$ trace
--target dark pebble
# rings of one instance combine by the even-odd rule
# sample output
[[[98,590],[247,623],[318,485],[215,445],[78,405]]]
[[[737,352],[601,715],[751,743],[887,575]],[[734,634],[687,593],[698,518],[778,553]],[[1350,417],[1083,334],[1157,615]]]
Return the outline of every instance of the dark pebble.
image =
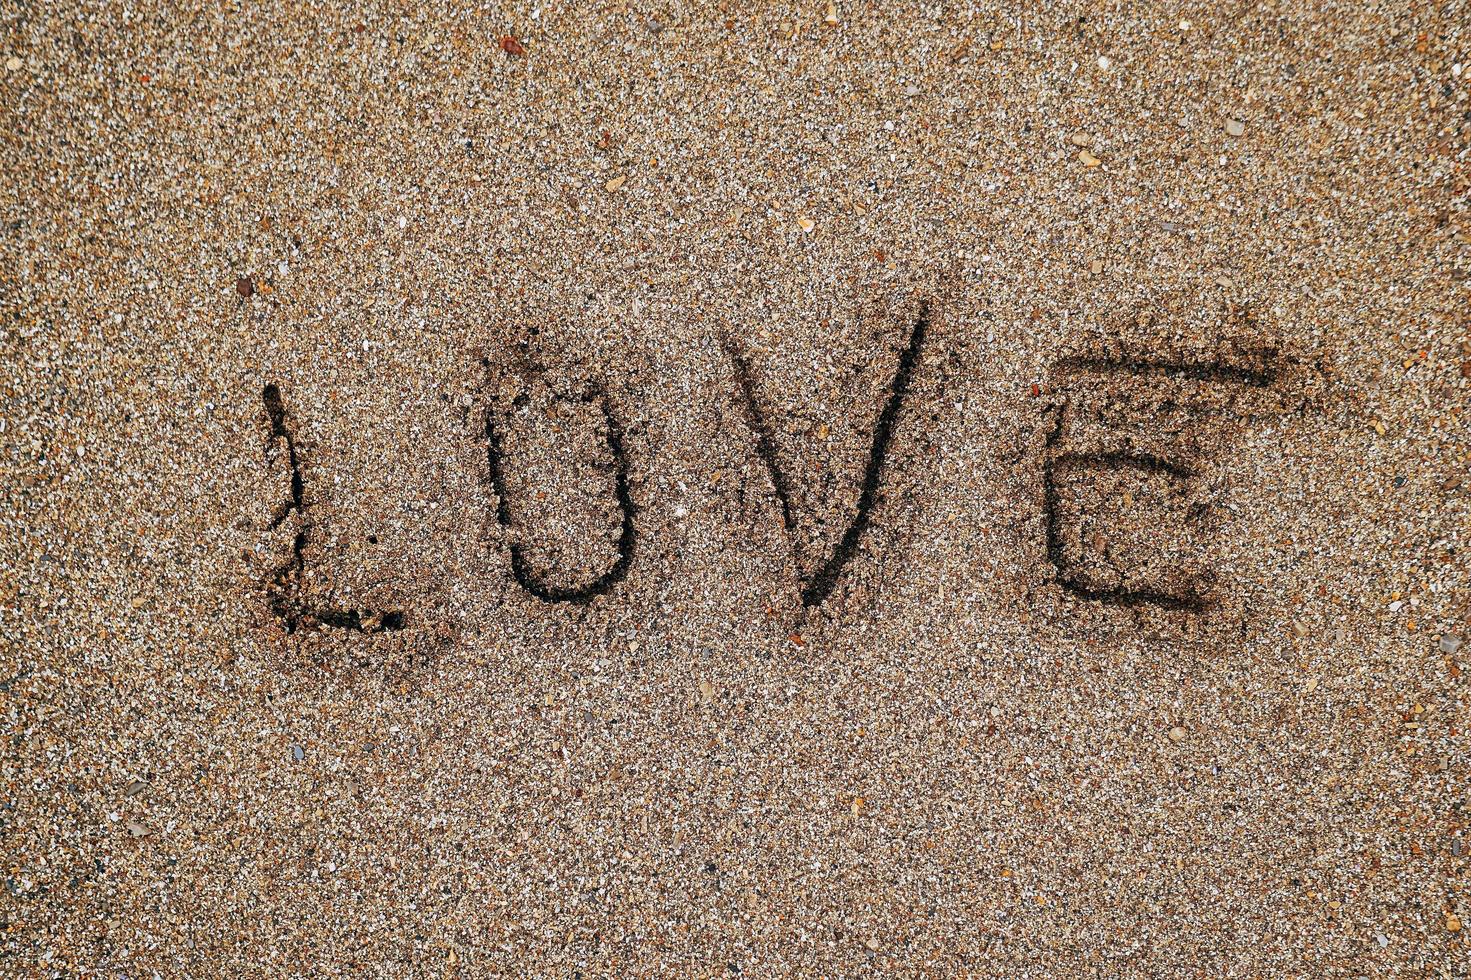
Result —
[[[237,280],[236,287],[237,293],[243,298],[248,298],[252,296],[255,290],[254,284],[250,278],[246,277],[242,277]]]

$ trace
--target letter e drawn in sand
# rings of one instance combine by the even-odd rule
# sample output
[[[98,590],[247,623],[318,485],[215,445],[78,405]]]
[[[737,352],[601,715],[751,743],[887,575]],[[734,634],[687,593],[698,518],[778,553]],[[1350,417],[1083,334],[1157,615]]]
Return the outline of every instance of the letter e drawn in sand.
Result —
[[[1067,593],[1084,601],[1198,614],[1213,608],[1213,573],[1199,566],[1201,551],[1193,537],[1209,508],[1199,493],[1199,454],[1219,451],[1221,435],[1212,418],[1239,410],[1243,392],[1277,392],[1285,378],[1274,351],[1254,350],[1243,357],[1221,359],[1099,353],[1063,358],[1052,369],[1065,396],[1049,410],[1051,419],[1042,454],[1042,517],[1046,556],[1054,571],[1053,580]],[[1153,514],[1140,501],[1155,503]]]
[[[801,603],[808,608],[820,606],[832,593],[844,568],[854,554],[871,520],[871,511],[876,502],[896,423],[924,344],[929,321],[929,302],[924,299],[913,324],[905,349],[901,353],[886,399],[875,425],[855,513],[834,549],[801,584]],[[732,361],[742,403],[756,441],[756,452],[765,467],[781,509],[784,527],[790,538],[796,529],[789,481],[779,462],[775,441],[758,404],[750,365],[727,338],[723,345]]]
[[[583,404],[597,403],[604,421],[603,441],[612,460],[613,493],[620,515],[615,557],[605,570],[581,585],[559,585],[549,582],[547,574],[533,568],[525,543],[514,538],[509,543],[511,573],[516,582],[526,591],[544,602],[586,604],[608,593],[627,577],[635,552],[636,534],[635,519],[637,511],[630,492],[629,469],[623,430],[612,409],[606,391],[591,384],[577,400]],[[506,469],[507,454],[502,432],[496,423],[495,407],[486,410],[485,433],[489,479],[497,497],[496,520],[502,527],[510,530],[513,525]]]
[[[394,632],[405,628],[408,619],[402,610],[347,609],[313,605],[305,595],[305,555],[313,522],[307,510],[303,464],[279,386],[270,382],[263,387],[262,397],[270,428],[270,439],[283,442],[290,471],[290,490],[288,499],[278,508],[269,525],[272,530],[280,528],[294,512],[298,518],[289,559],[272,571],[265,584],[269,606],[288,634],[323,627],[366,633]]]

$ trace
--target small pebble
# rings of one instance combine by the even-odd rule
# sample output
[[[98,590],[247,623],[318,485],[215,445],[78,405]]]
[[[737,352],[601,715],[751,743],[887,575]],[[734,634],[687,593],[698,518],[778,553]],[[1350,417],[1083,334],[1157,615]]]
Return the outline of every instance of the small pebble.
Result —
[[[1173,742],[1177,743],[1183,740],[1186,736],[1187,732],[1182,726],[1173,726],[1168,732],[1168,738]]]
[[[1228,119],[1225,124],[1225,129],[1228,135],[1235,137],[1240,137],[1244,135],[1245,131],[1245,125],[1243,121],[1232,119]]]
[[[1442,635],[1439,641],[1439,650],[1443,653],[1452,655],[1458,652],[1463,644],[1463,639],[1459,636],[1447,633]]]
[[[305,755],[304,749],[301,745],[292,744],[290,748],[293,759],[298,762],[303,760]]]
[[[24,65],[24,61],[20,57],[12,55],[6,59],[5,66],[7,70],[12,72],[19,71]]]
[[[124,796],[128,797],[132,797],[137,795],[147,789],[150,785],[145,781],[135,780],[126,788]]]
[[[613,192],[622,187],[626,180],[626,175],[621,175],[607,181],[604,186],[606,191]]]
[[[255,293],[255,287],[253,281],[248,277],[242,277],[237,280],[235,286],[237,294],[243,298],[249,298]]]

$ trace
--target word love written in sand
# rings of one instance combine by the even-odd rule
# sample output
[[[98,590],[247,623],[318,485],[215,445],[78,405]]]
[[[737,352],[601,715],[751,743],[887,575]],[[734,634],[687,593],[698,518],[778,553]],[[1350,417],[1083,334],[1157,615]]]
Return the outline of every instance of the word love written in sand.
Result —
[[[1210,607],[1213,578],[1202,558],[1213,512],[1199,479],[1208,456],[1230,441],[1223,422],[1266,405],[1250,393],[1277,391],[1281,374],[1276,351],[1254,350],[1226,361],[1182,359],[1113,350],[1063,358],[1053,366],[1049,387],[1057,396],[1046,405],[1036,493],[1049,580],[1076,601],[1197,613]],[[487,408],[484,424],[488,477],[497,499],[495,518],[508,532],[509,572],[522,589],[543,602],[587,604],[615,590],[637,558],[639,511],[632,496],[624,427],[604,389],[588,382],[575,392],[554,392],[548,397],[601,415],[596,446],[581,447],[586,456],[606,455],[609,464],[600,466],[610,498],[600,510],[617,533],[611,556],[590,570],[586,561],[573,571],[535,560],[517,533],[517,498],[541,496],[516,475],[496,407]],[[312,528],[302,465],[280,388],[270,383],[262,392],[272,444],[284,456],[290,472],[290,493],[272,518],[272,529],[294,517],[291,556],[271,573],[266,585],[270,608],[288,632],[325,628],[374,633],[404,629],[410,621],[405,610],[342,608],[307,596],[304,558]],[[926,340],[930,311],[923,304],[910,327],[873,430],[856,506],[836,543],[799,582],[803,606],[818,607],[831,595],[873,520],[897,426]],[[780,462],[775,438],[758,401],[750,365],[733,344],[727,344],[740,401],[789,539],[797,533],[791,481]]]

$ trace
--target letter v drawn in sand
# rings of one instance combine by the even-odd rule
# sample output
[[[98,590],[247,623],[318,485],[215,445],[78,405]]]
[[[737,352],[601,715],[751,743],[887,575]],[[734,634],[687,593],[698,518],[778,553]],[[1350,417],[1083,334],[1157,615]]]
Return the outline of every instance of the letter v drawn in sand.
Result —
[[[808,608],[820,606],[833,592],[846,565],[855,553],[871,521],[873,508],[877,500],[897,421],[923,348],[929,323],[929,304],[926,299],[920,305],[888,390],[887,396],[874,427],[855,512],[834,548],[801,583],[801,603]],[[796,515],[792,500],[791,484],[780,463],[776,443],[756,398],[755,383],[750,365],[727,337],[722,343],[733,364],[741,401],[756,442],[756,452],[765,467],[781,509],[784,528],[789,538],[795,537]]]

